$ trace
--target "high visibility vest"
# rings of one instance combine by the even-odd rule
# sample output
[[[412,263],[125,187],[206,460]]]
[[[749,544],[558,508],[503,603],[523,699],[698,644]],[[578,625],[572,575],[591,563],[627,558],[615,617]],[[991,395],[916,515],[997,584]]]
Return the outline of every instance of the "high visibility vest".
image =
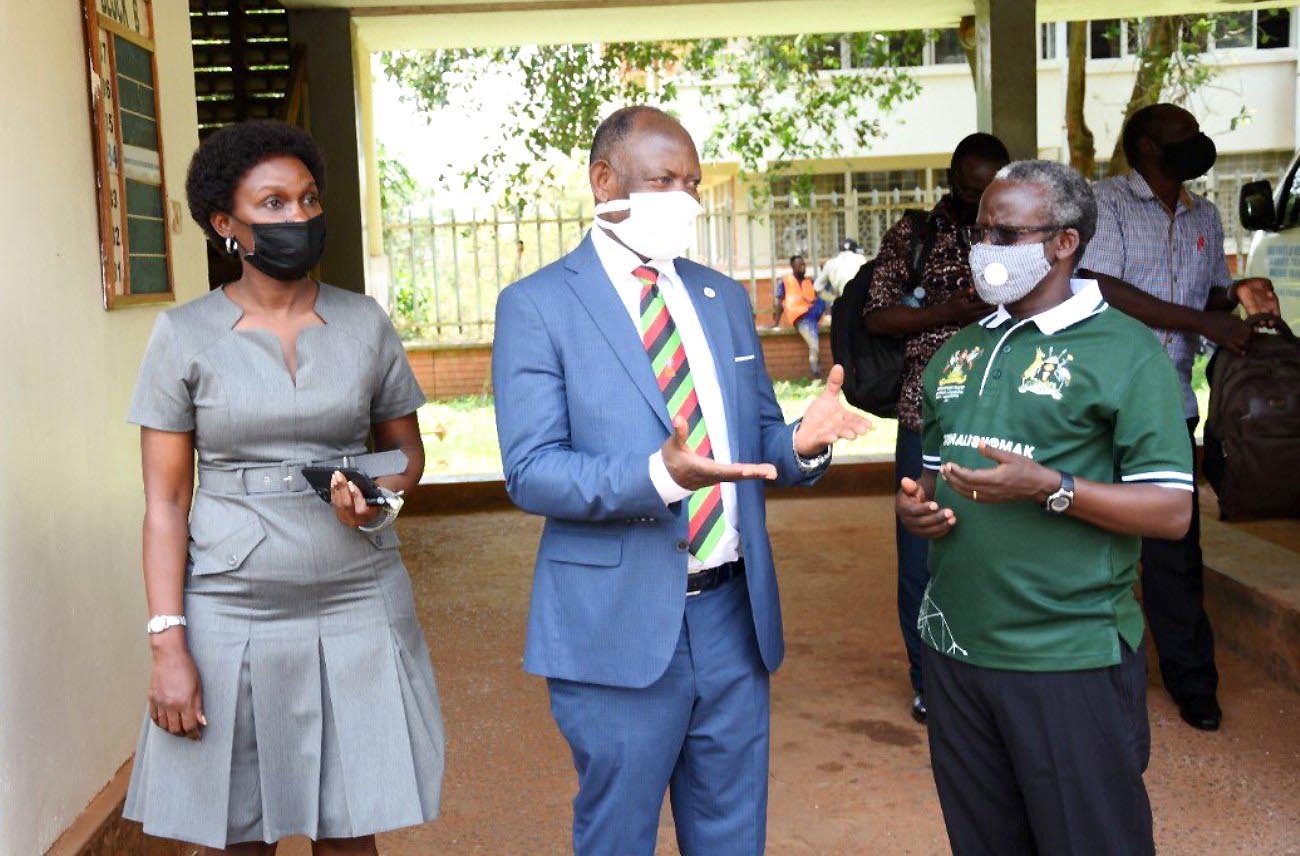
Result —
[[[796,279],[793,274],[788,274],[783,277],[784,297],[782,303],[787,322],[792,324],[805,315],[810,310],[817,298],[814,282],[810,277],[806,277],[801,281]]]

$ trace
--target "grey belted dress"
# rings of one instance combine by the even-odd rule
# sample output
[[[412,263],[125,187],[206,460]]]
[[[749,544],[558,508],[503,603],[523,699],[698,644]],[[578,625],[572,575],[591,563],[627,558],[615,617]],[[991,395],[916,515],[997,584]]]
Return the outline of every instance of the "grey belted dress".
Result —
[[[191,513],[184,596],[189,648],[200,673],[207,726],[200,742],[171,735],[145,717],[124,810],[125,817],[143,822],[146,833],[215,847],[300,834],[316,839],[359,836],[432,820],[438,811],[444,762],[444,732],[430,656],[416,618],[410,584],[392,527],[369,535],[343,525],[300,477],[305,462],[350,463],[373,477],[403,471],[406,461],[401,451],[365,455],[371,424],[411,414],[425,401],[390,320],[372,299],[321,284],[315,308],[325,325],[305,328],[298,338],[296,383],[287,370],[277,336],[266,330],[234,330],[242,311],[221,289],[163,313],[154,327],[131,406],[129,422],[165,431],[193,431],[200,471]]]

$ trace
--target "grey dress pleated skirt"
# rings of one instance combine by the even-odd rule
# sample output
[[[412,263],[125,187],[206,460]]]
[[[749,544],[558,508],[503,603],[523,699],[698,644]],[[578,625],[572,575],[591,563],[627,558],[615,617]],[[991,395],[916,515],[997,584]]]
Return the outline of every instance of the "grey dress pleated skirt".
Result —
[[[234,329],[242,313],[221,290],[161,314],[150,340],[128,421],[160,430],[194,432],[200,483],[192,505],[185,585],[188,644],[200,675],[207,726],[200,742],[173,736],[144,717],[123,816],[142,822],[147,833],[215,847],[302,834],[314,839],[355,837],[432,820],[438,813],[443,767],[444,732],[430,655],[415,614],[411,588],[392,527],[370,535],[344,526],[297,474],[302,464],[364,454],[371,424],[408,415],[424,401],[389,319],[371,299],[321,285],[315,309],[325,324],[302,331],[297,346],[297,382],[284,365],[279,341],[266,331]],[[402,471],[404,455],[392,453],[366,458],[368,475],[376,476]]]

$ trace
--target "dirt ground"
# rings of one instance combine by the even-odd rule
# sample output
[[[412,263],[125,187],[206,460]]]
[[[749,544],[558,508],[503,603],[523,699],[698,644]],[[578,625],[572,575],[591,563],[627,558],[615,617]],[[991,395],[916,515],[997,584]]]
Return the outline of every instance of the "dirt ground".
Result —
[[[770,503],[770,529],[780,570],[788,655],[774,679],[768,852],[774,854],[933,854],[949,852],[929,767],[925,731],[908,717],[909,690],[896,614],[891,499],[872,497],[784,500]],[[551,720],[544,681],[521,671],[525,617],[540,520],[513,511],[402,520],[403,549],[438,675],[448,734],[448,757],[442,818],[430,824],[381,836],[380,851],[388,856],[420,854],[560,854],[569,850],[570,803],[577,785],[568,750]],[[1153,674],[1149,705],[1153,740],[1152,763],[1146,779],[1153,803],[1157,846],[1167,854],[1300,854],[1300,696],[1271,682],[1247,662],[1222,651],[1224,727],[1209,735],[1185,727]],[[660,853],[676,853],[668,807],[661,818]],[[305,841],[282,846],[281,854],[306,854]]]

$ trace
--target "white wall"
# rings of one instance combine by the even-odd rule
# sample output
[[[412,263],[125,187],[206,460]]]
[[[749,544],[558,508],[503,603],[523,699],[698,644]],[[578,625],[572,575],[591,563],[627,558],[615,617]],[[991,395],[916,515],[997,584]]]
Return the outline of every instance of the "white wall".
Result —
[[[131,754],[144,707],[149,661],[143,630],[145,614],[139,558],[142,508],[137,432],[123,421],[141,355],[157,309],[103,310],[100,295],[98,232],[81,4],[75,0],[0,0],[0,73],[4,107],[0,130],[0,230],[3,241],[4,273],[0,296],[0,401],[5,411],[0,418],[0,854],[33,854],[43,852]],[[154,4],[169,196],[182,200],[185,167],[197,141],[187,3],[166,0]],[[201,233],[186,216],[181,232],[173,235],[175,279],[181,301],[206,291],[206,265]]]
[[[1221,153],[1294,149],[1297,144],[1297,49],[1231,50],[1214,55],[1219,72],[1187,105],[1214,138]],[[922,88],[919,95],[883,116],[868,108],[867,117],[880,117],[887,134],[863,151],[845,150],[855,169],[891,169],[935,164],[936,156],[944,163],[959,139],[976,130],[976,106],[972,77],[966,64],[920,67],[912,71]],[[1092,61],[1088,62],[1086,116],[1095,137],[1098,158],[1108,158],[1119,133],[1136,66],[1130,59]],[[1064,149],[1064,60],[1049,60],[1038,64],[1038,142],[1044,156],[1055,157]],[[712,115],[691,101],[684,88],[682,116],[692,134],[702,142],[712,129]],[[1245,106],[1250,119],[1232,130],[1229,123]]]

